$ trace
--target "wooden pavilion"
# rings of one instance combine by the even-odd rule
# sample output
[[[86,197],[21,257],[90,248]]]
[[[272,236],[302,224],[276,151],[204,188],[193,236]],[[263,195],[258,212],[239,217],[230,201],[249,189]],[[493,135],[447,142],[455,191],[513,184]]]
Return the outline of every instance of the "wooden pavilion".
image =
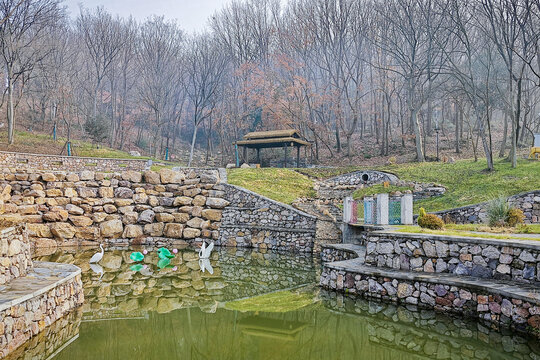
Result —
[[[297,167],[300,167],[300,148],[306,146],[312,146],[309,142],[302,139],[299,132],[293,129],[289,129],[287,130],[279,130],[269,131],[251,132],[245,135],[242,140],[237,141],[233,143],[236,147],[237,167],[238,165],[238,147],[243,147],[243,153],[244,159],[247,159],[247,149],[256,149],[257,159],[257,163],[261,163],[260,150],[264,148],[283,148],[284,154],[283,166],[287,167],[288,148],[296,147],[296,163]]]

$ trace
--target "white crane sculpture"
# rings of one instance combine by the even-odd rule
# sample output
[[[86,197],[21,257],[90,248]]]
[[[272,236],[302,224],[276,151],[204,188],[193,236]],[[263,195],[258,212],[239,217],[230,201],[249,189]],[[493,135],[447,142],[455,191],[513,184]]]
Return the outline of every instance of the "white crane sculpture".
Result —
[[[211,242],[209,246],[207,248],[205,240],[203,240],[201,248],[199,252],[199,258],[202,259],[207,259],[209,258],[214,246],[214,242]]]
[[[101,243],[100,246],[101,252],[95,253],[91,258],[89,261],[91,263],[97,263],[102,260],[104,253],[103,245]]]

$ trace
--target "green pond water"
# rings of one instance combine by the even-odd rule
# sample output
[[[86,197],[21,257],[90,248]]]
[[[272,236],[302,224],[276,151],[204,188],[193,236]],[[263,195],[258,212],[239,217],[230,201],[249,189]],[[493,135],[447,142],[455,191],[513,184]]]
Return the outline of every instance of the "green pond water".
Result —
[[[82,268],[86,302],[81,309],[58,321],[43,333],[32,339],[10,358],[31,359],[242,359],[540,359],[540,345],[538,340],[494,329],[473,319],[456,318],[416,308],[352,298],[318,289],[316,282],[320,266],[311,256],[221,248],[216,249],[207,263],[200,263],[195,249],[182,249],[168,264],[160,263],[155,250],[151,248],[140,266],[134,267],[129,254],[143,249],[114,249],[108,248],[99,266],[90,267],[88,260],[97,250],[59,250],[51,254],[37,254],[36,260],[74,263]]]

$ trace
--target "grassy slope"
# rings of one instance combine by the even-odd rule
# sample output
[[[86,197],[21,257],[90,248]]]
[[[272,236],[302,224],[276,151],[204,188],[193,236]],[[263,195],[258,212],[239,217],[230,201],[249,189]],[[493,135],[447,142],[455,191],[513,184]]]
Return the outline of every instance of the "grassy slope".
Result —
[[[241,186],[250,190],[278,201],[290,204],[296,199],[304,197],[315,197],[315,192],[313,189],[313,181],[306,176],[299,173],[293,170],[276,168],[265,168],[263,169],[232,169],[228,170],[228,180],[230,184]]]
[[[57,141],[53,140],[52,136],[48,135],[21,131],[15,131],[15,144],[7,146],[7,132],[0,132],[0,150],[6,151],[32,153],[37,154],[48,154],[59,155],[67,139],[59,137]],[[98,149],[95,145],[89,142],[78,140],[73,140],[73,156],[104,158],[131,159],[151,159],[156,160],[150,157],[138,157],[132,156],[127,152],[102,146]],[[180,164],[169,163],[171,166]],[[64,148],[63,155],[66,155],[66,151]],[[157,160],[163,164],[162,160]]]
[[[468,160],[459,161],[454,164],[438,163],[415,163],[382,167],[380,170],[387,171],[394,173],[403,180],[442,184],[447,188],[447,192],[442,196],[425,199],[415,202],[415,208],[422,206],[429,212],[452,208],[487,201],[500,196],[508,196],[527,191],[540,189],[540,161],[520,160],[516,169],[512,169],[510,163],[498,158],[495,162],[496,170],[491,173],[485,172],[485,162]]]

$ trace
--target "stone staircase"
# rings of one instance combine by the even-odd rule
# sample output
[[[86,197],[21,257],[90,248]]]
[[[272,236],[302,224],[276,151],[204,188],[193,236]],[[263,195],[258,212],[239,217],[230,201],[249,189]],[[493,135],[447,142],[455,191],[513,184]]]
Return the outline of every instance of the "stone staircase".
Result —
[[[423,308],[430,308],[448,313],[472,316],[491,322],[495,326],[509,327],[521,332],[530,333],[540,337],[540,243],[512,241],[501,244],[499,249],[490,244],[505,241],[470,238],[447,239],[435,240],[437,247],[430,248],[426,238],[413,239],[412,234],[407,234],[407,244],[417,243],[410,250],[411,259],[403,263],[395,259],[403,260],[403,239],[389,241],[389,237],[379,237],[374,241],[367,240],[358,244],[343,244],[323,245],[321,257],[324,263],[320,281],[321,287],[369,298],[376,298],[393,302],[416,305]],[[472,271],[465,266],[474,261],[479,263],[491,259],[487,268],[493,271]],[[441,253],[451,254],[453,250],[457,252],[457,258],[448,260]],[[452,264],[452,271],[441,265],[442,259]],[[538,267],[537,273],[530,274],[530,266]],[[400,252],[397,257],[387,256],[395,251]],[[451,252],[444,241],[448,241],[453,248]],[[505,262],[511,264],[511,269],[507,271]],[[467,250],[475,253],[474,258],[468,254]],[[474,269],[480,268],[471,264]]]

